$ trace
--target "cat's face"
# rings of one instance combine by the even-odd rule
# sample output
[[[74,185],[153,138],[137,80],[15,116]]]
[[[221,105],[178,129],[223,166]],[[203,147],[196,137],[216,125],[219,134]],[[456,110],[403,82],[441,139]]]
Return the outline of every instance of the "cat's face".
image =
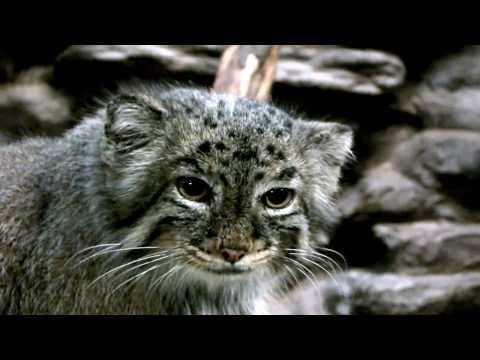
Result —
[[[281,274],[288,271],[288,263],[315,245],[333,219],[335,212],[331,202],[332,195],[336,192],[341,168],[349,153],[352,139],[348,128],[334,124],[309,123],[292,118],[285,113],[268,105],[195,91],[176,90],[156,97],[151,96],[121,97],[109,104],[104,159],[108,166],[109,192],[114,203],[120,225],[130,229],[122,244],[126,248],[142,248],[141,256],[159,256],[169,261],[169,267],[193,274],[228,279],[269,274]],[[133,249],[130,255],[136,257]]]

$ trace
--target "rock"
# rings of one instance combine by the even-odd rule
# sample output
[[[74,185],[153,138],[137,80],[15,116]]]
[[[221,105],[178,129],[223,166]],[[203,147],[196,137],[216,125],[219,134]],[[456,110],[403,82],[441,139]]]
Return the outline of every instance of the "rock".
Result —
[[[457,52],[444,57],[435,62],[431,69],[424,74],[424,81],[431,85],[434,88],[439,88],[451,90],[455,90],[466,87],[476,87],[480,85],[480,45],[469,45]]]
[[[480,46],[468,46],[460,52],[437,61],[429,71],[424,75],[423,80],[419,85],[399,93],[399,108],[418,116],[423,126],[430,128],[465,129],[480,131]]]
[[[338,200],[338,206],[343,218],[358,221],[364,221],[375,222],[411,219],[441,218],[454,220],[477,219],[478,215],[464,209],[458,204],[439,193],[427,188],[403,175],[394,169],[391,163],[385,163],[368,171],[362,179],[354,186],[346,190]]]
[[[406,224],[379,224],[374,227],[375,235],[382,240],[388,249],[388,258],[385,265],[389,271],[408,273],[441,273],[480,270],[480,225],[470,224],[459,224],[443,221],[432,221]]]
[[[408,107],[408,111],[418,116],[421,120],[424,127],[429,128],[462,129],[480,131],[480,88],[464,88],[453,91],[445,89],[435,89],[428,86],[420,86],[409,100]]]
[[[425,46],[425,44],[419,43],[416,45],[376,45],[375,49],[389,53],[391,53],[401,58],[408,70],[407,73],[407,82],[417,82],[423,79],[426,73],[432,69],[432,65],[438,61],[454,54],[462,53],[465,49],[465,45],[450,45],[444,44],[441,46]],[[356,47],[360,47],[358,44]]]
[[[53,88],[45,81],[45,77],[48,77],[48,69],[42,68],[34,68],[20,75],[15,83],[8,83],[0,86],[0,131],[5,139],[13,140],[22,138],[23,136],[50,135],[58,135],[67,129],[72,125],[69,120],[70,110],[70,104],[68,99],[62,94]]]
[[[349,315],[351,311],[350,304],[346,297],[337,296],[337,292],[331,288],[331,283],[323,279],[319,279],[316,286],[306,283],[301,285],[293,291],[286,297],[278,301],[271,301],[268,305],[268,313],[274,315],[330,315],[334,314],[343,315]]]
[[[468,273],[449,275],[437,275],[415,276],[396,274],[376,274],[356,271],[348,274],[345,279],[350,288],[347,302],[350,308],[349,313],[355,315],[410,315],[475,313],[480,312],[480,273]],[[338,297],[334,291],[326,295],[325,303],[330,303],[328,299]],[[331,306],[329,310],[332,314],[336,314],[335,308]]]
[[[395,167],[404,174],[420,183],[427,188],[445,192],[467,205],[475,208],[479,206],[479,197],[480,191],[477,185],[480,179],[480,134],[468,131],[454,130],[427,130],[417,135],[411,140],[398,147],[395,151],[392,161]]]
[[[387,245],[384,240],[374,233],[374,225],[385,223],[428,221],[432,219],[445,220],[456,222],[480,222],[480,212],[475,210],[466,208],[463,204],[441,193],[423,186],[419,183],[407,177],[392,167],[392,163],[385,163],[368,171],[357,184],[344,190],[337,200],[337,204],[341,215],[341,220],[330,238],[329,246],[346,257],[350,266],[360,268],[365,268],[381,270],[393,260],[388,260],[393,252]]]
[[[378,274],[361,271],[352,271],[343,275],[341,280],[347,288],[345,296],[341,296],[336,288],[331,282],[326,280],[318,287],[303,287],[293,294],[279,306],[272,307],[274,313],[293,315],[430,315],[471,313],[480,313],[480,273],[470,273],[447,275],[435,275],[417,276],[398,274]]]
[[[40,66],[44,67],[52,65],[59,54],[68,47],[65,45],[49,45],[41,43],[35,44],[36,45],[22,43],[21,45],[17,44],[13,45],[0,45],[0,83],[5,82],[13,82],[19,74],[33,67]]]
[[[329,277],[325,275],[317,274],[314,282],[305,280],[299,284],[292,290],[282,297],[271,300],[268,304],[268,313],[275,315],[350,315],[351,311],[351,300],[350,300],[352,288],[346,273],[335,275],[335,282]]]
[[[299,87],[318,87],[324,89],[352,92],[360,94],[379,95],[396,88],[403,84],[406,72],[405,68],[401,60],[395,56],[380,51],[351,49],[334,46],[302,46],[282,46],[277,81]]]
[[[378,51],[349,49],[335,46],[321,46],[297,45],[295,46],[282,46],[278,66],[277,83],[295,87],[309,87],[371,95],[379,95],[401,86],[405,77],[405,67],[398,57]],[[178,77],[181,74],[200,75],[208,77],[211,85],[218,69],[220,57],[226,46],[222,45],[73,45],[59,57],[56,68],[60,79],[78,74],[88,77],[85,81],[94,81],[97,76],[110,76],[111,80],[133,76],[143,76],[160,79],[167,74],[172,74]],[[104,74],[106,69],[110,75]]]
[[[3,145],[9,144],[11,141],[11,139],[6,135],[8,134],[2,134],[4,133],[0,132],[0,146]]]
[[[355,141],[356,146],[355,151],[356,156],[361,162],[358,163],[360,170],[364,173],[387,162],[391,158],[393,153],[397,146],[413,137],[418,132],[413,127],[401,124],[403,125],[395,125],[384,128],[378,131],[371,132],[361,131],[364,130],[360,125],[357,129],[357,135]]]
[[[71,62],[76,66],[80,62],[88,63],[91,62],[103,63],[111,66],[122,64],[136,72],[139,68],[146,65],[150,66],[150,70],[162,71],[167,70],[173,73],[185,72],[192,73],[199,73],[209,75],[215,75],[218,68],[219,58],[225,46],[195,45],[72,45],[60,55],[57,61],[57,66],[64,66]]]
[[[10,81],[13,78],[14,74],[14,64],[12,60],[9,56],[5,54],[0,52],[0,84],[3,83]]]

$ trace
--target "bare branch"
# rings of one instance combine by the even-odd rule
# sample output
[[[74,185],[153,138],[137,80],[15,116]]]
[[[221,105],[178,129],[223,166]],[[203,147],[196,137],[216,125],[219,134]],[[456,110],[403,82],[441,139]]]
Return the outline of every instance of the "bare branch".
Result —
[[[279,45],[235,45],[227,48],[222,57],[214,87],[215,91],[249,98],[261,101],[269,101],[271,97],[271,91],[276,76],[279,53]]]

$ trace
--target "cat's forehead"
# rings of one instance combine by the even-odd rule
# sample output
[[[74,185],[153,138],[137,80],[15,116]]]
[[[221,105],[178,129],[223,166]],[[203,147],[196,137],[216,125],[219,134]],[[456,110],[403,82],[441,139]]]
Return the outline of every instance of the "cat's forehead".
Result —
[[[271,135],[280,137],[285,127],[290,127],[292,123],[292,117],[284,111],[267,103],[260,103],[247,99],[229,95],[210,93],[204,91],[186,90],[179,89],[166,94],[164,100],[171,100],[170,104],[174,112],[178,113],[184,120],[189,121],[201,128],[208,130],[217,130],[220,126],[232,132],[233,131],[248,133],[251,131],[260,135]]]
[[[257,143],[266,141],[275,142],[284,142],[290,135],[295,120],[285,112],[271,105],[233,96],[193,91],[195,92],[186,92],[182,102],[177,103],[177,111],[181,112],[180,118],[190,125],[182,129],[186,131],[190,130],[206,140],[226,143],[242,147],[253,141]]]
[[[179,156],[187,167],[202,175],[211,176],[218,176],[225,185],[240,185],[245,186],[247,182],[260,182],[264,180],[290,181],[299,176],[297,154],[287,142],[281,143],[274,138],[266,137],[249,137],[240,131],[236,133],[224,134],[211,135],[205,138],[199,137],[196,143],[191,143],[184,147]]]
[[[183,126],[184,136],[182,143],[182,155],[193,161],[197,162],[199,168],[205,171],[215,172],[226,169],[236,176],[249,174],[259,180],[269,172],[276,172],[281,177],[285,178],[293,176],[292,166],[295,150],[291,141],[295,120],[287,114],[275,107],[229,96],[212,96],[199,102],[198,107],[190,108],[186,104],[184,110],[184,121],[190,126]],[[228,177],[228,172],[224,174]]]

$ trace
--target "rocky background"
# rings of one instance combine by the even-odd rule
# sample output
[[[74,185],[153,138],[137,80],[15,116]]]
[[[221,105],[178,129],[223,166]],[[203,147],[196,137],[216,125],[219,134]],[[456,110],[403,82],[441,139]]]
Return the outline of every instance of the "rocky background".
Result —
[[[329,248],[343,254],[349,267],[333,282],[329,277],[318,275],[315,287],[308,282],[292,294],[290,299],[273,307],[276,312],[294,314],[430,314],[473,313],[480,309],[480,46],[455,46],[431,48],[420,46],[284,45],[281,49],[277,80],[273,90],[273,102],[298,111],[311,120],[331,119],[349,124],[356,130],[355,153],[358,159],[346,168],[343,190],[338,199],[342,220],[332,236]],[[59,136],[93,108],[96,100],[123,80],[142,79],[212,86],[224,45],[38,45],[0,46],[0,146],[33,136]]]

